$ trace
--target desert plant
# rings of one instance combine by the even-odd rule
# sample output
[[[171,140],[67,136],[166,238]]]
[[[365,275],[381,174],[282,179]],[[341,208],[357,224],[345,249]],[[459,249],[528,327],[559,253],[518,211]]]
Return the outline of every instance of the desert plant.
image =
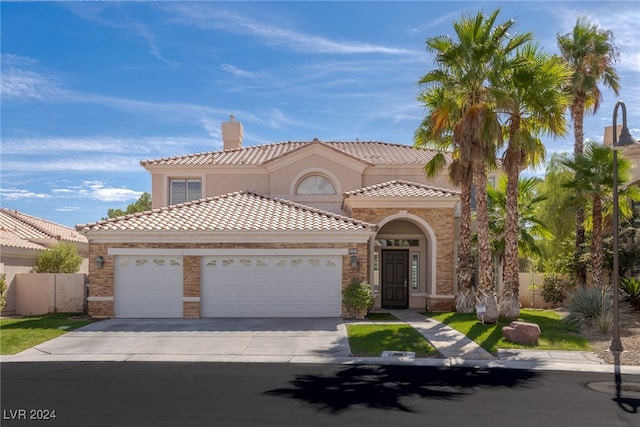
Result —
[[[591,287],[589,288],[580,288],[573,294],[570,306],[570,313],[567,320],[573,323],[580,323],[594,321],[600,322],[605,321],[606,317],[610,312],[612,308],[612,300],[610,295],[604,295],[602,289]]]
[[[7,274],[4,273],[0,274],[0,310],[4,310],[6,303],[6,296],[7,288],[6,279],[6,275]]]
[[[353,279],[350,285],[343,289],[342,293],[343,299],[343,303],[350,315],[357,318],[364,318],[364,317],[369,309],[373,308],[375,297],[368,282]]]
[[[620,282],[620,290],[623,296],[623,300],[628,302],[633,310],[640,310],[640,278],[622,278]]]
[[[77,249],[74,245],[65,243],[60,243],[56,246],[46,250],[38,257],[36,268],[36,273],[75,273],[79,271],[82,261],[82,257],[78,254]]]

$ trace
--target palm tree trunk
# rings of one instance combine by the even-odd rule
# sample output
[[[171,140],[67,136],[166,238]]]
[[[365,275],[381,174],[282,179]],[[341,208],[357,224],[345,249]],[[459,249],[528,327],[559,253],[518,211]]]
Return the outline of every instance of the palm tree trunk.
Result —
[[[602,200],[598,197],[593,197],[593,228],[592,237],[591,260],[592,273],[593,277],[592,280],[594,286],[602,288],[603,284],[603,270],[602,225]]]
[[[471,251],[471,197],[470,180],[466,180],[462,185],[461,192],[461,212],[460,235],[458,258],[458,293],[456,303],[456,311],[463,313],[469,313],[473,312],[475,304],[475,297],[473,293],[473,261]]]
[[[474,181],[476,188],[476,196],[478,248],[479,266],[479,285],[476,298],[486,306],[486,312],[482,319],[479,315],[479,320],[489,323],[495,323],[498,319],[498,313],[497,304],[495,296],[494,279],[490,241],[490,234],[488,222],[487,199],[487,193],[486,188],[487,180],[485,160],[485,156],[476,156],[473,161],[474,174]]]
[[[584,148],[584,130],[583,125],[585,100],[583,95],[576,95],[571,112],[574,126],[574,161],[583,156]],[[585,241],[585,231],[584,226],[585,214],[583,208],[579,208],[576,214],[576,219],[575,223],[576,229],[576,251],[575,255],[576,275],[576,284],[582,287],[586,287],[586,268],[578,259]]]
[[[518,196],[519,156],[519,150],[510,146],[506,157],[510,160],[505,163],[507,178],[506,211],[505,240],[505,246],[503,278],[503,284],[500,295],[498,306],[499,316],[514,319],[518,318],[520,314],[519,291],[519,264],[518,241],[518,222],[519,218],[518,205]]]

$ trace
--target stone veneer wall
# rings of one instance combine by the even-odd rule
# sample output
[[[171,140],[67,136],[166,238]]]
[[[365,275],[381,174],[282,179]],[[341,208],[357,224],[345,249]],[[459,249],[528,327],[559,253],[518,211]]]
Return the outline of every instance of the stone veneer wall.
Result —
[[[349,216],[362,221],[378,224],[385,219],[402,211],[420,218],[430,225],[437,239],[436,258],[435,264],[436,268],[436,281],[435,285],[437,296],[442,294],[443,298],[427,298],[427,309],[435,311],[451,311],[454,307],[454,267],[455,259],[454,255],[455,241],[455,217],[453,208],[409,208],[405,209],[389,208],[353,208]]]
[[[348,244],[343,243],[329,244],[305,243],[281,243],[267,244],[247,243],[227,244],[223,243],[215,244],[177,244],[155,243],[91,243],[89,249],[91,261],[101,255],[104,259],[104,266],[100,269],[96,269],[92,262],[90,264],[88,297],[113,297],[115,285],[114,266],[114,255],[108,255],[108,248],[143,248],[166,249],[299,249],[340,248],[350,249],[355,247],[358,251],[359,266],[357,270],[350,265],[351,255],[347,254],[342,257],[342,289],[350,284],[353,278],[366,279],[369,264],[368,253],[368,243]],[[183,256],[183,297],[200,297],[200,256]],[[88,301],[88,307],[89,315],[94,318],[108,318],[114,316],[114,301]],[[200,318],[200,302],[186,301],[183,304],[183,318]],[[343,314],[347,313],[343,306]]]

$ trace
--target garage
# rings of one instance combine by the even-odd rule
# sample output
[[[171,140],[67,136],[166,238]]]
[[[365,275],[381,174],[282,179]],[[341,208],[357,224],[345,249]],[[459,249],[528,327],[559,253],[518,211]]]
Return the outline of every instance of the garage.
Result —
[[[114,316],[121,318],[183,318],[183,261],[181,256],[137,256],[120,255],[115,257],[115,291],[114,295],[115,311]]]
[[[335,317],[341,315],[341,290],[342,262],[340,256],[330,255],[271,256],[264,255],[208,256],[202,257],[201,266],[201,317]]]

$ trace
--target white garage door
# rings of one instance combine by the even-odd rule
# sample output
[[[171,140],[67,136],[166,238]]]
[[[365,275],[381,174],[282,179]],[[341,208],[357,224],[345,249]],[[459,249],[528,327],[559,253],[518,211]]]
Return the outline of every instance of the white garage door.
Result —
[[[202,258],[201,303],[201,317],[335,317],[341,315],[341,256],[304,256],[211,256]]]
[[[115,317],[126,318],[183,318],[183,264],[181,256],[116,256],[114,307]]]

